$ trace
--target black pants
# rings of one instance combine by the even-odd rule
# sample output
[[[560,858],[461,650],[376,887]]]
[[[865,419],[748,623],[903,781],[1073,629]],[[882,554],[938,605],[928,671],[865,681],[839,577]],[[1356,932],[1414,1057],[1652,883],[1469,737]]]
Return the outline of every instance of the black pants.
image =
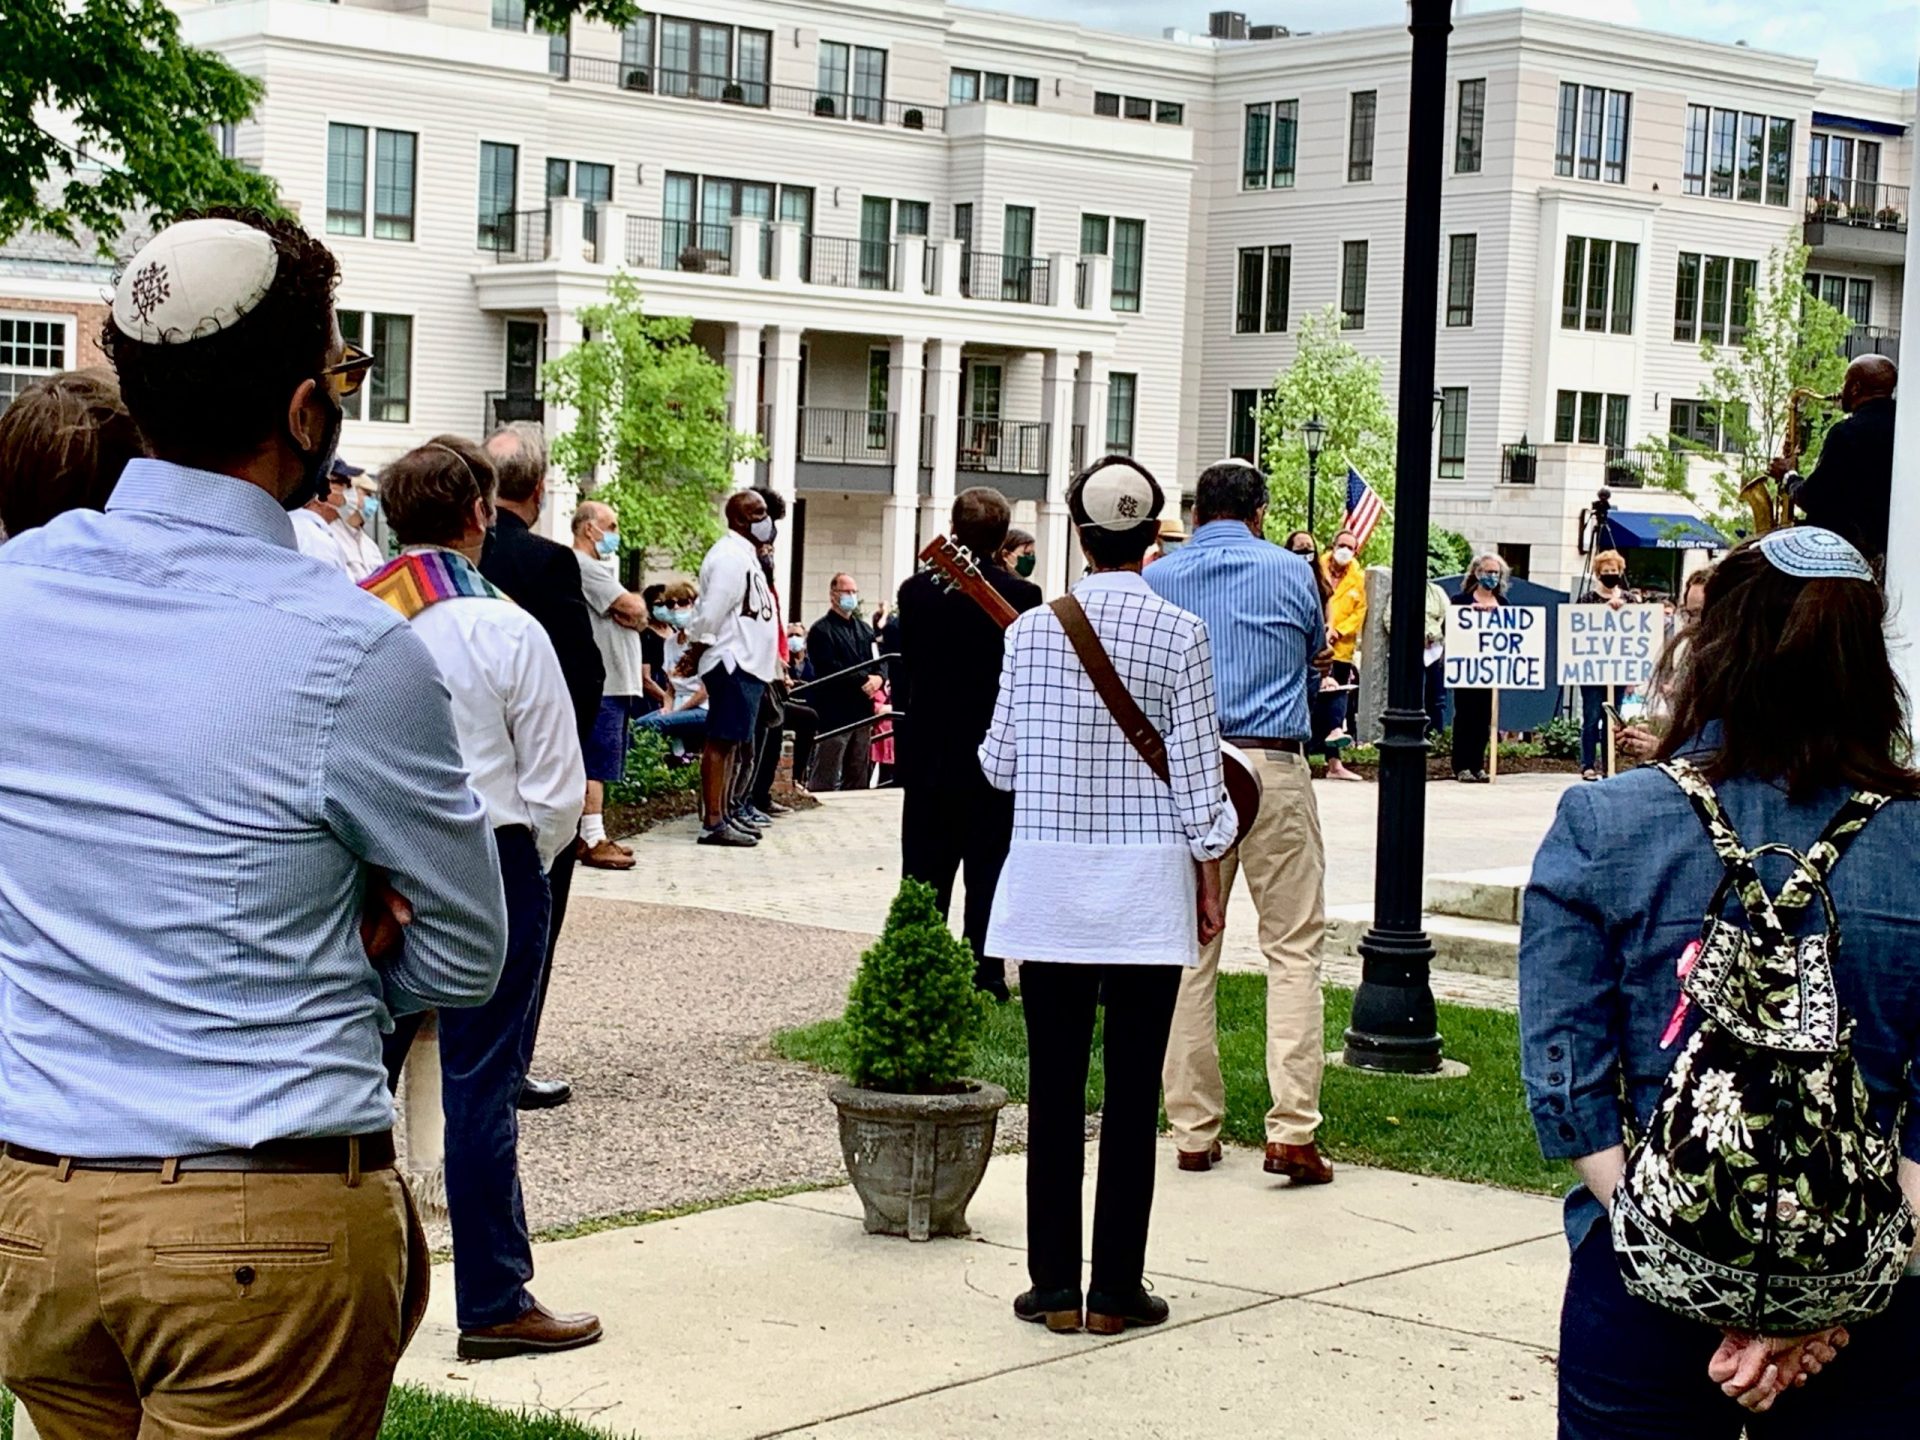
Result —
[[[1429,739],[1445,728],[1444,723],[1446,689],[1444,681],[1445,662],[1443,657],[1424,668],[1424,707],[1427,717]]]
[[[786,700],[784,726],[771,728],[762,736],[750,803],[767,813],[772,802],[772,789],[782,749],[784,731],[791,730],[794,735],[793,777],[796,783],[804,784],[811,761],[815,734],[818,726],[818,713],[801,702]]]
[[[1021,969],[1023,1007],[1029,1047],[1029,1127],[1027,1193],[1029,1276],[1036,1290],[1079,1289],[1081,1270],[1085,1092],[1097,1006],[1105,1000],[1105,1085],[1094,1221],[1091,1290],[1108,1294],[1128,1295],[1141,1284],[1154,1182],[1162,1066],[1183,970],[1178,965],[1027,963]]]
[[[1850,1328],[1850,1345],[1803,1388],[1785,1394],[1764,1415],[1749,1415],[1707,1378],[1706,1367],[1722,1336],[1718,1329],[1672,1314],[1630,1294],[1624,1286],[1605,1223],[1595,1226],[1573,1257],[1563,1308],[1559,1368],[1559,1436],[1566,1440],[1738,1440],[1743,1431],[1753,1440],[1842,1440],[1909,1433],[1920,1403],[1920,1278],[1903,1280],[1888,1311]]]
[[[456,1313],[461,1329],[483,1328],[516,1320],[532,1303],[524,1288],[534,1271],[517,1164],[518,1100],[526,1076],[538,995],[543,989],[548,929],[548,887],[530,831],[517,825],[494,831],[509,920],[506,959],[494,996],[480,1006],[440,1009],[437,1019],[445,1132],[447,1202],[454,1244]],[[421,1019],[414,1015],[401,1018],[382,1044],[390,1087],[394,1086]]]
[[[1318,681],[1310,678],[1310,716],[1313,732],[1309,753],[1331,756],[1336,753],[1322,742],[1331,731],[1347,724],[1352,700],[1357,692],[1349,691],[1322,692],[1318,687]],[[1341,686],[1353,685],[1357,678],[1357,667],[1349,662],[1334,661],[1330,668],[1329,677]]]
[[[966,895],[963,931],[975,958],[977,986],[1002,991],[1006,985],[1003,959],[986,955],[985,944],[992,902],[1011,841],[1014,815],[1014,796],[991,787],[973,764],[955,779],[913,782],[904,787],[902,826],[902,874],[934,886],[942,916],[949,911],[955,877],[964,868]]]
[[[1453,692],[1454,709],[1452,767],[1456,774],[1461,771],[1486,771],[1488,764],[1488,751],[1492,718],[1492,692],[1484,689],[1458,689]]]

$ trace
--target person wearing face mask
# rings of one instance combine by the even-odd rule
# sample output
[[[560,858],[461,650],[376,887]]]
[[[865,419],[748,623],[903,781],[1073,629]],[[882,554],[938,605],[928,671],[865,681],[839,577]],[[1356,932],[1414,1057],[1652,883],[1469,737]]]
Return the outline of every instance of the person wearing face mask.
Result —
[[[667,677],[667,692],[660,708],[641,716],[635,723],[636,728],[655,731],[679,743],[697,757],[703,745],[707,715],[707,690],[698,676],[681,676],[678,672],[680,660],[691,646],[686,631],[693,621],[698,592],[692,584],[683,581],[661,586],[660,600],[653,612],[665,630],[662,649],[662,671]]]
[[[1345,765],[1340,755],[1353,741],[1347,726],[1352,688],[1357,682],[1357,668],[1354,661],[1367,610],[1364,568],[1357,562],[1357,539],[1350,531],[1341,531],[1335,536],[1334,545],[1319,566],[1327,597],[1327,637],[1333,651],[1333,664],[1319,696],[1321,712],[1315,734],[1319,750],[1327,756],[1327,778],[1357,783],[1364,778]]]
[[[674,633],[664,598],[667,587],[664,583],[655,583],[642,588],[641,597],[646,620],[639,633],[643,662],[641,714],[655,713],[670,702],[672,694],[665,659],[665,645]]]
[[[343,502],[329,528],[345,559],[349,575],[358,583],[386,563],[387,556],[367,531],[367,525],[377,509],[377,501],[362,469],[336,458],[333,472],[348,481]]]
[[[222,208],[165,227],[126,261],[100,339],[147,452],[127,463],[102,511],[69,510],[0,547],[0,615],[7,703],[0,804],[0,987],[8,1022],[0,1030],[0,1252],[0,1379],[48,1440],[275,1431],[374,1440],[396,1364],[425,1307],[429,1250],[394,1162],[394,1110],[378,1057],[389,1016],[482,1005],[500,982],[509,927],[489,815],[469,781],[448,693],[427,647],[402,617],[297,551],[290,514],[324,490],[348,396],[364,382],[371,360],[343,343],[332,303],[339,267],[324,245],[291,220]],[[183,1269],[167,1251],[186,1236],[220,1263]]]
[[[508,910],[507,959],[497,988],[486,1005],[438,1017],[447,1202],[453,1241],[459,1356],[474,1361],[570,1349],[598,1341],[601,1322],[590,1314],[553,1314],[525,1289],[534,1271],[517,1164],[518,1105],[531,1052],[527,1037],[546,964],[550,894],[547,875],[557,854],[574,843],[586,780],[569,698],[553,646],[536,620],[483,578],[476,567],[490,526],[495,477],[484,450],[457,437],[441,436],[394,461],[381,477],[391,525],[402,552],[361,586],[407,618],[450,692],[463,761],[486,807]],[[421,1017],[401,1017],[383,1048],[390,1082],[396,1085]]]
[[[1581,750],[1582,780],[1599,781],[1601,774],[1607,719],[1604,708],[1608,700],[1608,686],[1581,686],[1582,725]],[[1604,604],[1615,610],[1641,600],[1640,594],[1625,585],[1625,558],[1618,550],[1607,550],[1594,555],[1592,561],[1593,585],[1579,600],[1584,604]]]
[[[773,592],[762,572],[757,547],[774,541],[777,529],[763,497],[749,488],[730,493],[723,509],[728,530],[708,551],[701,564],[698,605],[686,631],[692,643],[673,668],[676,676],[703,680],[707,693],[707,721],[701,758],[702,830],[697,843],[740,848],[759,844],[759,829],[745,818],[735,788],[739,766],[750,763],[764,691],[780,672],[779,625]]]
[[[618,577],[620,542],[617,515],[609,505],[589,499],[578,507],[571,522],[575,556],[606,678],[596,722],[584,750],[587,784],[577,850],[577,862],[593,868],[624,871],[634,868],[633,851],[607,837],[604,819],[605,785],[623,778],[633,721],[645,712],[646,674],[642,635],[648,619],[643,598],[627,590]]]
[[[1006,540],[999,552],[998,560],[1001,567],[1022,579],[1030,579],[1034,572],[1036,564],[1036,539],[1029,531],[1011,526],[1007,532]]]
[[[809,787],[812,791],[866,790],[871,780],[871,725],[855,723],[872,720],[872,697],[884,684],[881,668],[874,660],[875,631],[859,614],[859,593],[854,577],[843,573],[831,578],[829,611],[809,628],[807,649],[816,675],[824,677],[803,692],[820,717],[820,731],[829,732],[816,741]]]
[[[350,558],[341,544],[337,524],[339,518],[352,503],[351,476],[344,473],[337,458],[331,461],[321,492],[291,513],[297,544],[302,553],[351,576]]]
[[[1451,764],[1457,781],[1464,783],[1489,783],[1487,766],[1492,724],[1492,691],[1483,689],[1460,689],[1453,691],[1454,711]],[[1506,591],[1511,572],[1507,562],[1495,553],[1478,556],[1464,576],[1461,590],[1451,603],[1489,609],[1507,604]]]

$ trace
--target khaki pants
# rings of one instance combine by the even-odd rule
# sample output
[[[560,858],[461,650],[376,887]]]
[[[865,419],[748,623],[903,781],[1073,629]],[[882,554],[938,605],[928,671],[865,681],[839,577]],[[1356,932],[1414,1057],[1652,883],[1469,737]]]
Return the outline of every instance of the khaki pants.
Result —
[[[1325,854],[1308,763],[1303,756],[1282,751],[1250,750],[1262,782],[1262,803],[1256,822],[1242,844],[1222,861],[1222,894],[1230,894],[1235,873],[1243,873],[1258,916],[1260,946],[1268,962],[1267,1069],[1272,1102],[1265,1124],[1268,1143],[1303,1144],[1312,1141],[1321,1120],[1319,1104],[1324,1060],[1324,1012],[1320,973],[1325,924],[1324,888]],[[1177,1146],[1186,1151],[1205,1151],[1219,1137],[1226,1096],[1218,1056],[1216,993],[1222,939],[1203,948],[1198,967],[1185,971],[1164,1068],[1165,1106]]]
[[[396,1363],[426,1307],[427,1251],[405,1187],[393,1169],[367,1172],[351,1187],[344,1176],[189,1172],[165,1184],[159,1174],[72,1170],[63,1182],[54,1168],[0,1157],[0,1379],[25,1406],[44,1440],[260,1440],[372,1440],[380,1426]]]

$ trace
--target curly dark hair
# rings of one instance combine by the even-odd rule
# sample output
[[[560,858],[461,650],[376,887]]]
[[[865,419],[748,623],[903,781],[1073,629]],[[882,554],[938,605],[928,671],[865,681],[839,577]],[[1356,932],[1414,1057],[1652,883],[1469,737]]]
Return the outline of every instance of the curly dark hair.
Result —
[[[179,219],[227,219],[260,229],[272,239],[279,261],[268,295],[236,324],[215,334],[183,344],[146,344],[121,333],[109,313],[100,343],[118,376],[122,396],[151,452],[158,458],[207,469],[249,456],[283,430],[293,390],[326,366],[333,328],[333,298],[338,279],[338,264],[329,250],[293,220],[269,216],[257,210],[218,206],[181,215]]]

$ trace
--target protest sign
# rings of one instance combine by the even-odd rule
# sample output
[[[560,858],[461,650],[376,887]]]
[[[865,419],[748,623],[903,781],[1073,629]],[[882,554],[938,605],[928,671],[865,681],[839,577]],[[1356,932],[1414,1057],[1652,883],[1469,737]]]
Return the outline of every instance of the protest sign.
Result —
[[[1647,684],[1665,638],[1664,609],[1659,604],[1629,604],[1616,608],[1601,603],[1561,605],[1558,617],[1558,685],[1634,687]]]
[[[1546,607],[1508,606],[1481,608],[1469,605],[1450,606],[1446,630],[1445,683],[1450,689],[1494,689],[1539,690],[1546,685],[1547,613]]]

